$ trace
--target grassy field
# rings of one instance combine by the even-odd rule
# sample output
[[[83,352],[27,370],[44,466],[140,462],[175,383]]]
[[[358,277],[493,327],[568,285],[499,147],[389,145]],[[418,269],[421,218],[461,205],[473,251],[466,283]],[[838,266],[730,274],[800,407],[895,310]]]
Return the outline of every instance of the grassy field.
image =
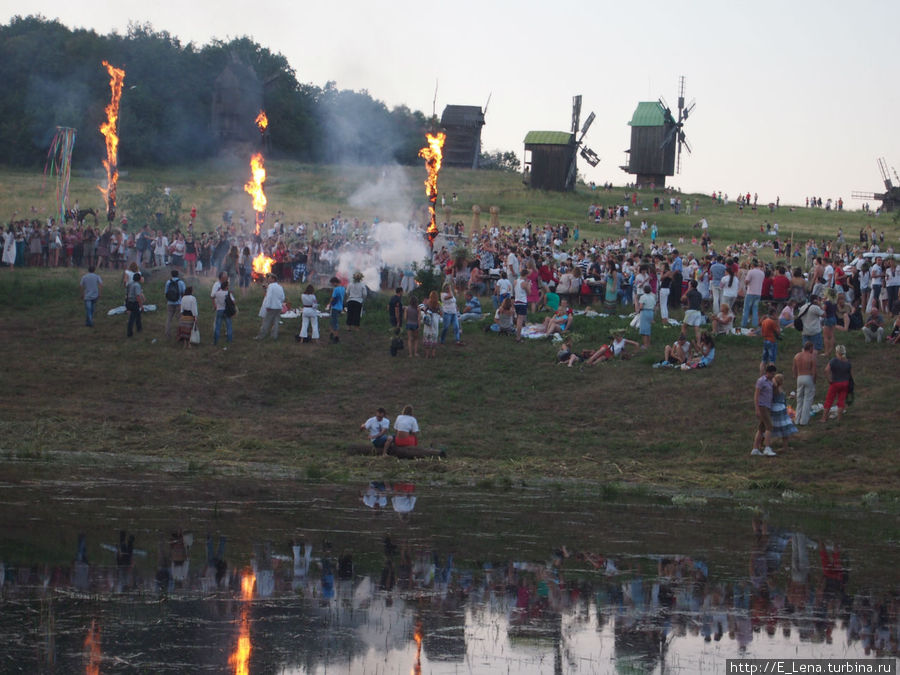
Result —
[[[444,346],[434,361],[390,357],[385,297],[368,301],[361,334],[344,335],[340,345],[299,345],[292,339],[299,322],[285,322],[279,343],[254,343],[261,292],[257,287],[240,300],[233,347],[225,351],[211,347],[213,315],[207,298],[210,279],[200,280],[202,346],[186,351],[163,338],[164,313],[146,314],[143,334],[126,341],[124,315],[107,317],[107,310],[122,303],[116,272],[107,272],[96,328],[85,328],[77,287],[80,270],[0,270],[0,337],[7,357],[0,375],[0,458],[46,462],[81,461],[80,451],[96,452],[110,468],[147,462],[148,470],[177,470],[197,473],[242,472],[332,480],[399,478],[455,484],[507,485],[578,481],[612,482],[689,492],[794,491],[822,498],[853,498],[875,491],[888,500],[898,498],[898,349],[865,343],[858,332],[845,338],[857,382],[857,401],[841,424],[804,431],[787,453],[772,460],[749,457],[755,421],[751,404],[761,348],[758,338],[727,337],[719,341],[714,367],[688,373],[650,368],[678,329],[655,327],[651,354],[583,370],[554,365],[556,346],[540,340],[519,345],[466,323],[464,347]],[[518,225],[525,219],[579,224],[585,237],[621,230],[586,223],[587,206],[593,199],[609,205],[622,199],[621,188],[610,193],[543,194],[525,190],[516,176],[448,170],[441,175],[441,192],[460,194],[455,213],[469,224],[472,205],[500,207],[503,224]],[[371,219],[371,211],[349,203],[360,187],[377,183],[380,170],[274,164],[270,165],[270,208],[284,211],[287,221],[325,219],[338,211]],[[831,238],[841,226],[849,239],[870,222],[896,246],[898,227],[888,218],[802,209],[741,215],[702,196],[700,214],[709,218],[714,242],[743,241],[759,235],[759,224],[777,218],[783,233]],[[121,179],[120,196],[152,182],[172,186],[187,207],[198,205],[201,228],[214,226],[223,209],[249,212],[249,198],[240,188],[247,176],[238,162],[161,173],[133,173]],[[380,405],[394,417],[406,403],[414,405],[425,443],[448,448],[449,460],[412,462],[348,455],[347,447],[366,441],[357,428]],[[40,193],[41,175],[0,172],[0,214],[52,211],[52,192]],[[574,333],[576,349],[594,348],[625,321],[613,318],[577,320]],[[689,237],[698,216],[654,214],[662,238]],[[779,346],[779,365],[787,371],[800,337],[790,330]],[[145,286],[149,301],[163,306],[163,271],[155,271]],[[73,177],[73,194],[90,206],[94,177]],[[411,199],[418,199],[422,170],[404,170]],[[288,298],[296,304],[300,289],[288,286]],[[820,377],[817,402],[825,396],[824,377]]]

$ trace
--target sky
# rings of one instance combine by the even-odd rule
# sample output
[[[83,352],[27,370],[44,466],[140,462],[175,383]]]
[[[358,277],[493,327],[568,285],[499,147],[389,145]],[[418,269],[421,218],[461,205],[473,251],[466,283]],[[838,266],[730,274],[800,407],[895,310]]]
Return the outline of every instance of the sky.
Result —
[[[145,23],[199,46],[218,39],[246,36],[288,59],[300,82],[321,86],[333,79],[341,89],[365,90],[391,107],[403,104],[430,114],[434,108],[439,116],[446,104],[485,106],[490,97],[482,138],[483,150],[513,150],[523,159],[523,139],[529,130],[570,130],[573,95],[583,95],[582,120],[593,110],[597,117],[584,142],[602,158],[597,168],[578,162],[585,179],[622,185],[633,178],[621,170],[630,141],[630,119],[638,102],[664,98],[672,108],[677,105],[679,76],[685,76],[685,100],[697,103],[684,128],[693,153],[683,154],[681,172],[667,183],[691,192],[758,193],[760,202],[802,203],[807,196],[842,198],[850,209],[862,204],[851,199],[852,190],[879,191],[883,186],[876,159],[883,156],[889,167],[900,166],[900,135],[897,131],[900,90],[896,85],[895,43],[900,16],[900,2],[809,0],[738,2],[689,1],[595,2],[561,0],[551,3],[526,0],[432,2],[344,0],[340,2],[199,0],[191,2],[117,0],[76,3],[51,0],[23,3],[0,0],[0,22],[17,15],[40,14],[74,28],[89,28],[101,33],[126,32],[129,22]]]

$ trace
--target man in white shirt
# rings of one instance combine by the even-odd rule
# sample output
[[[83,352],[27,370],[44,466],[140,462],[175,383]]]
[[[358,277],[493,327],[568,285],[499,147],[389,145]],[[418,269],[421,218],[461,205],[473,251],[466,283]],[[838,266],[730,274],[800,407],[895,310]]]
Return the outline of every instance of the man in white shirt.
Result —
[[[368,434],[369,438],[376,450],[379,450],[381,455],[386,455],[391,445],[393,439],[387,432],[390,426],[390,420],[385,416],[386,412],[384,408],[378,408],[375,415],[367,420],[360,426],[360,430],[365,430]]]
[[[267,334],[271,332],[271,336],[273,340],[277,340],[278,336],[279,320],[283,304],[285,300],[285,294],[281,285],[277,283],[276,276],[270,273],[267,277],[268,284],[266,290],[266,294],[260,311],[260,315],[263,320],[259,334],[253,339],[258,340],[263,340]]]

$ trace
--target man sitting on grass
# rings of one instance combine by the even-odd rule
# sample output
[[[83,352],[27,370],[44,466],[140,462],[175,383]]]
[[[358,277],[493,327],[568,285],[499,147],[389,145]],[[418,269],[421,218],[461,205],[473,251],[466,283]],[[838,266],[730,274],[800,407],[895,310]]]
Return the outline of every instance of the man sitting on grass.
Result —
[[[378,408],[375,415],[367,420],[360,426],[360,430],[365,430],[368,434],[371,441],[375,449],[379,451],[382,456],[386,455],[391,446],[393,439],[387,432],[390,426],[390,420],[385,416],[386,412],[384,408]]]
[[[470,321],[480,321],[483,317],[482,307],[479,299],[475,297],[471,291],[466,291],[465,294],[466,301],[463,312],[459,317],[459,322]]]
[[[664,354],[664,360],[654,365],[654,367],[676,367],[688,362],[690,354],[690,343],[686,338],[685,334],[682,332],[677,339],[676,342],[671,345],[666,346]]]

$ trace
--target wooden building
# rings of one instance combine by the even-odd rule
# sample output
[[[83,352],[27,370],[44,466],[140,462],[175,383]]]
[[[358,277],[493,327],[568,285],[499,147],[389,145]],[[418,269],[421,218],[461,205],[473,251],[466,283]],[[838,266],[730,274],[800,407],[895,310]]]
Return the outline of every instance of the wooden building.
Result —
[[[664,188],[666,176],[673,176],[675,172],[676,142],[665,142],[677,124],[670,113],[659,101],[639,103],[629,124],[631,128],[631,145],[628,154],[627,164],[620,167],[626,172],[636,175],[635,183],[640,187],[648,187],[652,185],[658,188]]]
[[[262,83],[253,68],[242,61],[236,54],[232,54],[231,60],[216,79],[214,85],[212,109],[212,126],[213,132],[218,141],[223,144],[250,142],[258,142],[259,132],[255,123],[255,119],[263,105],[263,90]]]
[[[525,163],[526,182],[534,189],[565,191],[574,189],[574,181],[569,185],[567,180],[569,169],[575,157],[576,147],[575,134],[567,132],[543,131],[529,131],[525,138]]]
[[[486,122],[482,109],[478,106],[449,105],[444,108],[441,120],[441,125],[447,134],[443,150],[443,164],[448,166],[477,169],[481,150],[481,131]]]

